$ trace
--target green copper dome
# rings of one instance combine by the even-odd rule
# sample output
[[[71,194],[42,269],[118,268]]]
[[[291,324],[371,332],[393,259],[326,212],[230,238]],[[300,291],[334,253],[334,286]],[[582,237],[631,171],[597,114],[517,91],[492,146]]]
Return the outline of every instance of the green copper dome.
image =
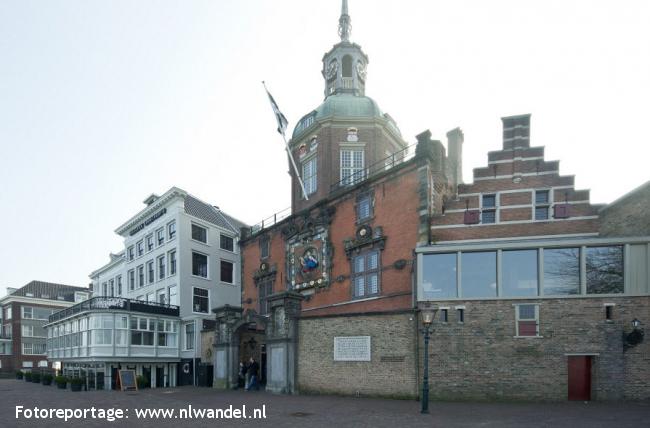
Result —
[[[391,118],[383,113],[375,101],[369,97],[365,96],[357,96],[350,94],[341,93],[328,96],[320,106],[310,113],[302,118],[296,126],[293,132],[292,137],[294,138],[301,135],[304,131],[311,127],[317,120],[328,118],[376,118],[386,120],[399,132]]]

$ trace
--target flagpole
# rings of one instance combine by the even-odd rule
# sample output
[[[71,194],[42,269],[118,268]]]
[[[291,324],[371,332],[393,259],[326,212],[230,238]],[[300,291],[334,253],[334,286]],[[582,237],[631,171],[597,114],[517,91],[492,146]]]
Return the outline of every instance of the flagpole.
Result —
[[[284,133],[282,133],[283,138],[285,143],[285,147],[290,159],[294,169],[296,175],[302,190],[305,200],[309,200],[306,191],[304,184],[298,172],[298,170],[294,159],[292,155],[289,147],[288,142]]]
[[[263,85],[268,96],[277,119],[278,123],[278,132],[282,135],[285,145],[286,150],[301,188],[303,195],[307,201],[309,200],[304,184],[300,175],[296,164],[291,152],[285,133],[285,129],[288,122],[284,116],[280,111],[279,108],[267,88],[264,81],[262,81]]]

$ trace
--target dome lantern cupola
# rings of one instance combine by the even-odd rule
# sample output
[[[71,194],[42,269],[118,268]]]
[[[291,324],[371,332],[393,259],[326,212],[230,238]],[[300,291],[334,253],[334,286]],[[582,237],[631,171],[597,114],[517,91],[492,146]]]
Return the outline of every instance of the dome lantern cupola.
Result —
[[[343,0],[338,32],[341,39],[341,41],[337,44],[328,52],[323,56],[323,68],[322,73],[325,80],[325,89],[324,94],[326,99],[329,95],[345,93],[363,97],[365,93],[366,70],[368,62],[368,56],[362,51],[360,46],[349,41],[351,30],[351,19],[348,13],[348,4],[347,0]]]

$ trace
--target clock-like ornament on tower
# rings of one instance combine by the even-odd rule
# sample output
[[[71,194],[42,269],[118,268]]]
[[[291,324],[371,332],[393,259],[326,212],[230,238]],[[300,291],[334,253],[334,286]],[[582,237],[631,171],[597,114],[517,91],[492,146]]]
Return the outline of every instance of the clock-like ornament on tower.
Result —
[[[326,76],[327,80],[335,78],[337,73],[338,67],[338,61],[335,60],[330,63],[326,72]]]
[[[356,68],[358,76],[361,80],[365,81],[367,73],[366,67],[365,63],[359,60],[356,64]]]

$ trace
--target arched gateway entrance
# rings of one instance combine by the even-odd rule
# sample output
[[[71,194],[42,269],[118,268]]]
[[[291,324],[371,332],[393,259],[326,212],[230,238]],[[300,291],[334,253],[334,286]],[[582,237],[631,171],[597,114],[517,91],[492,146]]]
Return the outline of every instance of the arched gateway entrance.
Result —
[[[266,382],[266,390],[278,393],[295,393],[297,338],[298,340],[298,318],[300,314],[302,295],[287,291],[268,296],[269,308],[269,317],[259,315],[253,310],[245,310],[227,305],[214,309],[216,317],[214,364],[214,386],[223,389],[235,388],[238,384],[239,362],[253,355],[262,365],[261,379]]]

